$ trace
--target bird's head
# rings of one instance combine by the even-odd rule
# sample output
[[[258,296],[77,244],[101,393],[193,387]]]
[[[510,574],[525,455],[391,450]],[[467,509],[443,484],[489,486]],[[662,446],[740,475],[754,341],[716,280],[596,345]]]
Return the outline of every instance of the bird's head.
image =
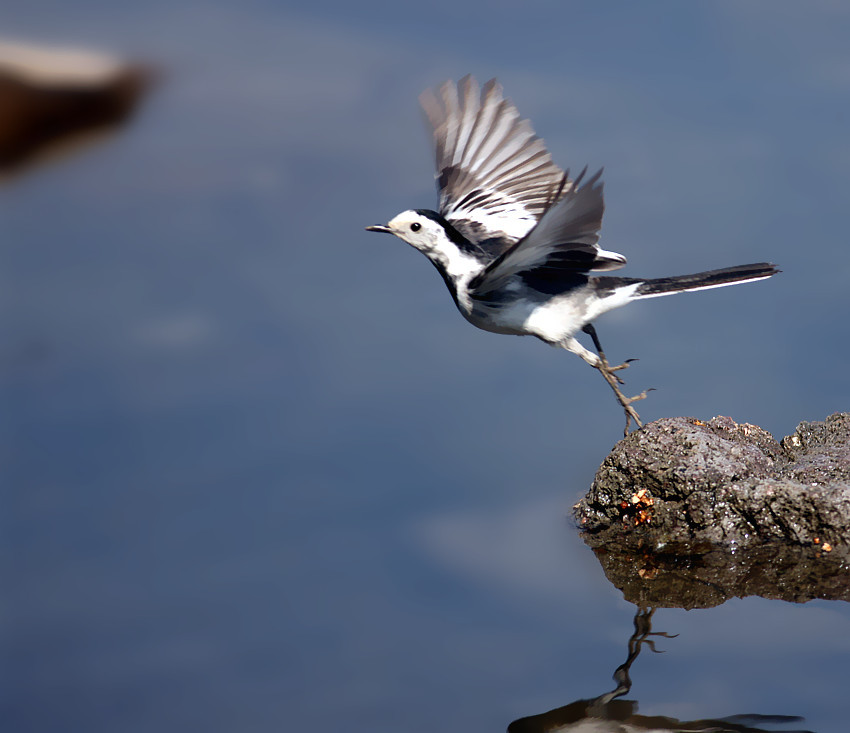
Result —
[[[367,231],[383,232],[393,234],[430,257],[443,251],[449,240],[444,225],[420,211],[408,210],[397,215],[387,225],[372,226],[366,227]]]
[[[459,289],[473,277],[483,270],[488,261],[478,247],[467,240],[443,217],[437,212],[425,209],[403,211],[386,225],[365,227],[367,230],[393,234],[424,254],[440,272],[457,303]]]

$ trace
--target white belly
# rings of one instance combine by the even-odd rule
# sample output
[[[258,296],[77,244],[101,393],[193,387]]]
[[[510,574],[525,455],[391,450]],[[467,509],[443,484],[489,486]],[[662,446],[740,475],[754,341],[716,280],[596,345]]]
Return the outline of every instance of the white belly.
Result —
[[[624,305],[632,300],[639,284],[635,283],[618,289],[606,297],[601,297],[590,287],[583,287],[541,303],[523,300],[496,308],[475,303],[472,313],[464,314],[471,323],[484,330],[498,333],[520,335],[533,335],[551,343],[560,343],[576,334],[582,327],[606,312]]]

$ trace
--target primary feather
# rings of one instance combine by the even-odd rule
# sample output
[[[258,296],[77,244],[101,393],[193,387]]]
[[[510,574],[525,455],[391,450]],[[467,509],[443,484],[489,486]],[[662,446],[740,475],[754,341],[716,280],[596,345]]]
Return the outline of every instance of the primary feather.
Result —
[[[553,192],[564,180],[564,172],[554,164],[541,139],[536,136],[529,122],[520,118],[519,112],[512,102],[504,98],[501,86],[494,79],[486,83],[481,91],[472,76],[466,76],[456,85],[449,81],[441,87],[438,95],[429,90],[421,94],[420,101],[433,129],[440,214],[470,241],[486,244],[497,254],[524,237],[547,208]]]

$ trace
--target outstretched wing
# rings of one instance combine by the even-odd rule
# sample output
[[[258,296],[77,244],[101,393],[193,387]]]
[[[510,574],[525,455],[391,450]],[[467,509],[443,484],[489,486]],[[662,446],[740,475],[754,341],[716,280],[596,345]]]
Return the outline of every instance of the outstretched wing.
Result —
[[[504,287],[512,276],[519,274],[536,282],[546,282],[556,285],[559,280],[567,281],[570,274],[613,270],[623,266],[627,261],[622,255],[600,249],[598,243],[604,208],[600,170],[585,183],[580,185],[585,173],[581,173],[567,193],[548,208],[528,235],[500,255],[469,283],[473,297],[484,298]]]
[[[528,120],[521,119],[515,105],[504,97],[500,86],[494,79],[488,82],[480,93],[477,82],[469,75],[456,84],[447,81],[439,91],[439,96],[430,90],[421,95],[420,102],[433,128],[440,213],[469,240],[486,247],[496,256],[525,236],[546,210],[556,192],[568,189],[571,185],[560,168],[553,164],[542,140],[536,136]]]

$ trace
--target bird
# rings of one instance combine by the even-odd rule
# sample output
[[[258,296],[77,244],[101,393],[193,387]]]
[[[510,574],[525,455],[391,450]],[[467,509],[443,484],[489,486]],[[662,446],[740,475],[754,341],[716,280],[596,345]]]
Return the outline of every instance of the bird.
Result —
[[[470,74],[456,82],[448,81],[437,90],[425,90],[419,100],[432,129],[436,156],[437,209],[408,209],[385,224],[365,227],[368,231],[393,234],[425,255],[440,273],[461,315],[477,328],[500,334],[528,335],[575,354],[605,377],[626,417],[624,436],[633,421],[638,428],[644,426],[633,403],[646,398],[649,389],[628,398],[619,387],[625,383],[619,375],[634,359],[610,366],[593,323],[602,314],[637,300],[763,280],[780,272],[775,264],[765,262],[729,267],[673,277],[637,278],[602,275],[625,266],[625,256],[599,247],[604,207],[602,169],[590,176],[586,167],[574,177],[554,163],[544,143],[494,78],[481,87]],[[595,353],[578,342],[579,331],[590,337]]]

